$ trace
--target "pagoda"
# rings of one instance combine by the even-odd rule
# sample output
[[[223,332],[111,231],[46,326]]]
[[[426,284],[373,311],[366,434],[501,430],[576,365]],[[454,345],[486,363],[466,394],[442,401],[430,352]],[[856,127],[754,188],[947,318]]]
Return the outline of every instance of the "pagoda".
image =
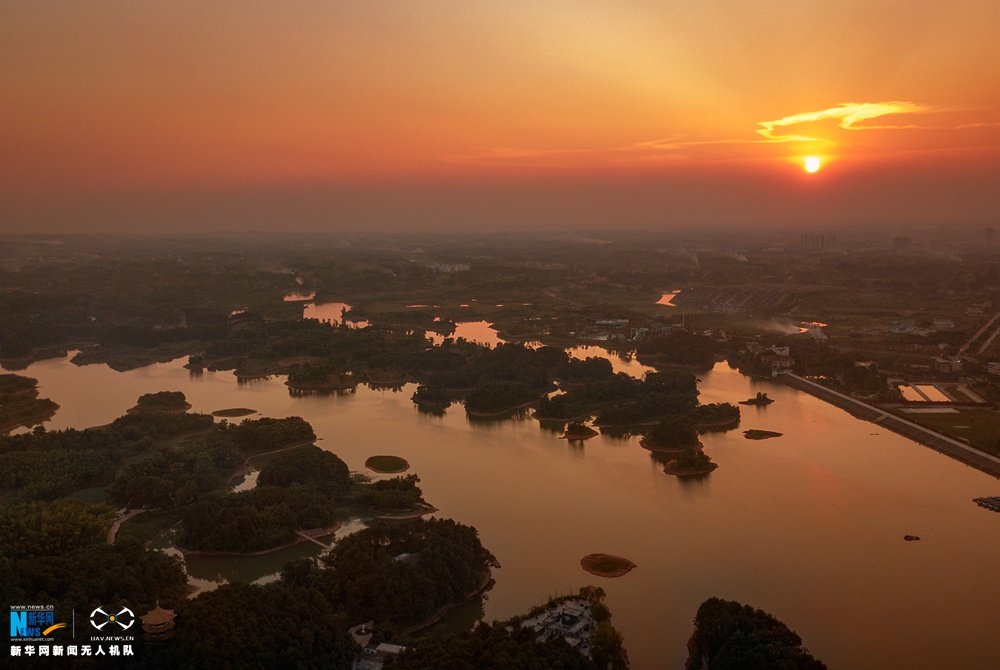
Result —
[[[173,610],[162,609],[157,601],[156,607],[141,617],[143,630],[147,639],[166,639],[173,635],[175,625],[174,622],[175,615]]]

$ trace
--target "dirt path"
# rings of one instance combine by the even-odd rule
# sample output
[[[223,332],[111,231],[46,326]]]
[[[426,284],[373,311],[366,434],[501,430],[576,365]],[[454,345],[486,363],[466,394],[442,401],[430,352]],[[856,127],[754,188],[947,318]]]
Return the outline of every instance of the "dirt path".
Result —
[[[115,541],[117,533],[124,522],[146,511],[145,509],[133,509],[124,515],[118,518],[112,525],[108,532],[107,539],[107,544],[113,545]]]
[[[245,476],[251,471],[250,464],[252,460],[259,457],[286,451],[314,443],[316,440],[310,440],[283,447],[272,451],[255,454],[247,458],[237,469],[229,479],[230,485],[233,480],[239,476]]]

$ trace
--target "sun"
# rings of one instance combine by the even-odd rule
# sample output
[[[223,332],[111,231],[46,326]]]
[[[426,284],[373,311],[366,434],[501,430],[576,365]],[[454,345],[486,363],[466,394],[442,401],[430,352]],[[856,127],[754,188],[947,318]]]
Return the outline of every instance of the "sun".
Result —
[[[816,156],[808,156],[804,158],[804,166],[806,171],[810,173],[815,173],[820,169],[821,165],[821,159]]]

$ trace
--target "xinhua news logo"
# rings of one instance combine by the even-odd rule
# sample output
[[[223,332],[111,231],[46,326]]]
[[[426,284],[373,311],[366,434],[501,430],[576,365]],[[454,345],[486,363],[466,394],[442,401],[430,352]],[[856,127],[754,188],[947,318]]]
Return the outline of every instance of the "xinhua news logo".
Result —
[[[45,639],[53,632],[68,626],[63,622],[56,623],[53,606],[11,606],[10,611],[10,639]]]

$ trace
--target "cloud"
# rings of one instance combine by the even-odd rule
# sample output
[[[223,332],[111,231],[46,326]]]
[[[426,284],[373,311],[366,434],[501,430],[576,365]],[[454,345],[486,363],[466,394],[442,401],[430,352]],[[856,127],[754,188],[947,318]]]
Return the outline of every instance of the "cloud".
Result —
[[[924,112],[930,111],[928,107],[908,102],[881,102],[877,103],[845,103],[838,106],[819,111],[807,112],[791,115],[776,120],[757,122],[760,127],[756,132],[766,139],[727,139],[689,140],[680,135],[636,143],[627,148],[634,150],[675,150],[680,148],[719,145],[759,144],[797,142],[816,142],[831,143],[830,140],[788,132],[783,129],[802,124],[834,119],[839,121],[839,127],[848,130],[905,129],[920,127],[915,125],[868,125],[863,122],[883,116],[897,114]]]
[[[678,149],[730,145],[747,145],[798,142],[833,144],[834,140],[811,136],[795,130],[796,126],[825,121],[836,121],[839,128],[847,131],[917,129],[928,130],[957,130],[999,126],[998,122],[976,122],[959,125],[931,126],[912,124],[875,124],[873,120],[887,116],[948,111],[941,108],[933,108],[917,103],[901,101],[845,103],[822,110],[798,113],[773,120],[758,122],[756,132],[760,137],[707,139],[690,139],[682,134],[639,142],[626,146],[603,149],[555,149],[505,148],[485,149],[476,154],[444,157],[449,161],[478,163],[531,162],[547,158],[587,155],[605,157],[613,162],[663,160],[678,159]],[[646,156],[636,157],[635,152],[645,152]]]
[[[918,127],[913,125],[859,125],[869,120],[888,115],[923,112],[928,111],[926,107],[908,102],[881,102],[879,103],[846,103],[825,110],[800,113],[772,121],[763,121],[758,123],[761,127],[756,132],[771,142],[816,141],[820,138],[785,133],[780,129],[801,124],[833,119],[840,119],[839,127],[846,130],[901,129]]]

